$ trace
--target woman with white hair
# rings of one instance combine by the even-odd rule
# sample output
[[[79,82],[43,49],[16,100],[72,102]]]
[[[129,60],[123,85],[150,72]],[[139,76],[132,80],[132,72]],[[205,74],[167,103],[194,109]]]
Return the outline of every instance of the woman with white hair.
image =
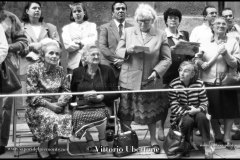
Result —
[[[51,148],[57,141],[59,137],[71,137],[72,129],[71,123],[72,121],[72,116],[63,112],[71,96],[67,95],[63,95],[59,96],[55,95],[50,95],[46,96],[29,96],[26,101],[27,101],[28,107],[25,115],[26,121],[33,135],[37,137],[38,141],[41,143],[38,152],[39,158],[45,158],[51,156],[57,156],[51,152],[46,150],[47,148]],[[57,41],[48,38],[41,41],[42,51],[41,56],[41,60],[29,66],[27,72],[27,93],[31,94],[40,93],[53,93],[70,92],[68,82],[65,75],[62,67],[58,65],[60,58],[61,54],[61,50]]]
[[[76,109],[73,110],[73,131],[76,136],[81,139],[85,135],[87,142],[88,147],[87,148],[88,152],[93,153],[98,152],[97,147],[94,142],[93,138],[87,130],[93,126],[97,126],[98,131],[99,135],[98,136],[100,145],[99,150],[103,153],[107,151],[108,145],[105,134],[106,128],[106,121],[109,117],[111,109],[110,108],[114,99],[118,98],[119,94],[100,94],[96,91],[117,91],[117,79],[115,78],[113,70],[108,66],[100,64],[100,49],[94,44],[88,44],[83,47],[83,52],[82,59],[80,63],[84,62],[84,65],[79,65],[79,67],[73,70],[73,74],[71,84],[71,92],[86,92],[82,95],[73,96],[73,101],[77,101],[78,107],[85,107],[80,110]]]
[[[157,16],[156,12],[149,4],[140,4],[135,13],[135,19],[138,25],[134,27],[128,28],[125,31],[119,42],[118,46],[116,50],[116,54],[124,59],[124,63],[122,65],[119,80],[119,84],[122,90],[135,90],[158,89],[162,88],[162,78],[165,73],[171,64],[171,53],[165,32],[153,27],[154,22]],[[162,94],[158,92],[137,93],[121,94],[121,98],[118,116],[121,121],[123,131],[128,130],[123,124],[130,126],[131,125],[131,121],[148,126],[150,133],[150,140],[153,151],[157,154],[159,154],[161,149],[156,139],[156,122],[160,120],[161,112],[164,112],[161,108],[161,100]]]

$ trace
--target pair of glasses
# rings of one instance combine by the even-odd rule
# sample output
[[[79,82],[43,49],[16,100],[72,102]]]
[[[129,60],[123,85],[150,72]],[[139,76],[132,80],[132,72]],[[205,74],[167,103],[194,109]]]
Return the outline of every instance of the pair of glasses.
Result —
[[[137,20],[138,23],[150,23],[151,20],[149,19],[143,20],[145,19],[140,19],[142,20]]]
[[[124,12],[126,9],[125,7],[117,7],[116,9],[118,12],[121,8]]]
[[[60,53],[58,52],[50,51],[49,53],[50,55],[54,55],[55,53],[56,56],[60,56]]]

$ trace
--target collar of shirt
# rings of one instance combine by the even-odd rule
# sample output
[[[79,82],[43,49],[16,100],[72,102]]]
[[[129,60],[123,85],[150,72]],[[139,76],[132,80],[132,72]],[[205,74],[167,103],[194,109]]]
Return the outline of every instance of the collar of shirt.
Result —
[[[119,31],[119,24],[120,24],[115,18],[114,21]],[[123,29],[125,26],[125,21],[123,21],[123,24],[122,22],[123,25]]]
[[[178,39],[181,37],[183,37],[183,34],[181,32],[177,31],[177,35],[174,34],[170,32],[171,31],[167,28],[165,28],[165,31],[168,38],[170,37]]]
[[[215,43],[219,44],[222,43],[227,43],[227,36],[225,36],[224,39],[221,40]],[[211,40],[212,43],[215,42],[214,35],[213,37],[212,35]]]

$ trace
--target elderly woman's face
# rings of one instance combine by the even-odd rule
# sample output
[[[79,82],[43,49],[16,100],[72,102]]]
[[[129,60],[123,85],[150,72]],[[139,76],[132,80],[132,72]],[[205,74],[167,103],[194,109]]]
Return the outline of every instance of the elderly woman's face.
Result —
[[[90,49],[86,55],[85,60],[87,64],[99,64],[100,62],[100,53],[99,49],[95,48],[91,49]]]
[[[32,3],[29,8],[29,9],[26,10],[26,14],[27,13],[29,17],[36,18],[40,18],[41,16],[41,9],[40,5],[36,3]]]
[[[79,23],[83,22],[84,15],[84,11],[81,5],[76,5],[78,6],[74,6],[72,9],[73,19],[74,17],[75,22]]]
[[[169,15],[167,19],[167,26],[170,28],[178,28],[179,24],[180,24],[179,17],[178,16],[170,15]]]
[[[213,30],[215,34],[225,34],[227,30],[227,24],[226,20],[225,20],[221,18],[218,18],[214,20],[213,24],[212,28],[213,26]]]
[[[57,66],[60,59],[60,52],[61,52],[59,48],[57,46],[53,45],[49,46],[44,50],[44,57],[45,63],[56,66],[56,64]]]
[[[153,22],[153,19],[152,18],[142,17],[144,16],[140,16],[137,18],[137,22],[141,31],[144,32],[148,32],[152,26]]]
[[[194,68],[192,65],[185,65],[183,66],[182,66],[178,69],[179,73],[179,77],[181,81],[187,83],[187,85],[194,76],[195,75]]]

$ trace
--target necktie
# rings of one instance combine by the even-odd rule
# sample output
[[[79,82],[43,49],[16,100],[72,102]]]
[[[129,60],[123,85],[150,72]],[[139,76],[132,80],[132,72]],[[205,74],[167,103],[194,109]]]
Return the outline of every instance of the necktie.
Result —
[[[119,32],[120,38],[122,35],[123,24],[121,22],[119,25]]]

